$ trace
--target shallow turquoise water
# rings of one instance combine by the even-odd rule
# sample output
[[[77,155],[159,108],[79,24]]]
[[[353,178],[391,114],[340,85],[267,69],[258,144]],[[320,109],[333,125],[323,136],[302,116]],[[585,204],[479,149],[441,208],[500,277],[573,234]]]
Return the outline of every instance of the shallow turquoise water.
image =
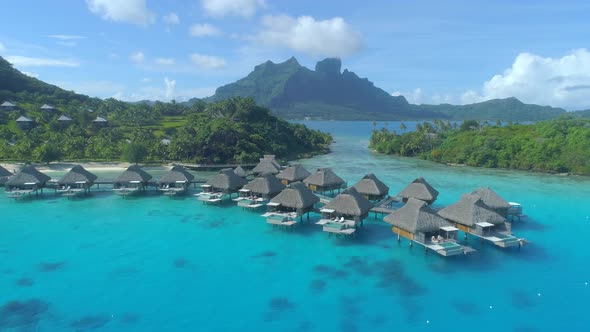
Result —
[[[523,249],[502,250],[470,239],[470,244],[480,251],[475,256],[446,258],[424,253],[419,247],[409,248],[404,240],[398,245],[388,226],[371,218],[355,239],[331,239],[312,223],[287,232],[271,228],[259,215],[231,206],[219,207],[203,205],[191,197],[179,200],[156,195],[124,200],[110,193],[98,193],[85,200],[69,200],[46,195],[41,199],[17,202],[0,196],[0,330],[29,331],[236,331],[428,331],[432,330],[529,331],[586,330],[590,320],[587,315],[590,275],[588,242],[590,238],[590,180],[583,178],[443,166],[416,160],[374,155],[366,149],[372,124],[347,122],[307,122],[310,126],[333,131],[336,141],[331,154],[301,161],[310,169],[328,165],[351,184],[368,172],[374,172],[396,192],[417,176],[423,176],[441,192],[437,204],[445,205],[456,201],[461,194],[486,184],[508,199],[522,203],[529,219],[514,225],[513,232],[534,242]]]

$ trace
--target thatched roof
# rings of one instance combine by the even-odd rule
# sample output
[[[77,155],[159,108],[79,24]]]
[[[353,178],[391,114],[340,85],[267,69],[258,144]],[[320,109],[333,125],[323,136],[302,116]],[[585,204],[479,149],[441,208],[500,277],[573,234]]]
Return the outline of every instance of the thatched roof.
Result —
[[[63,185],[71,185],[80,182],[92,183],[97,179],[96,175],[88,171],[80,165],[76,165],[58,181],[58,184]]]
[[[303,167],[304,166],[298,165],[295,165],[288,167],[280,172],[280,173],[275,176],[280,179],[289,181],[290,182],[301,181],[311,175],[312,174]]]
[[[261,159],[266,159],[271,161],[276,167],[280,169],[281,167],[281,166],[276,160],[276,156],[274,155],[263,155],[263,158]]]
[[[7,101],[3,102],[0,106],[0,107],[4,107],[9,108],[16,107],[16,104],[13,103],[9,101]]]
[[[271,202],[280,204],[285,207],[289,208],[298,209],[304,209],[308,208],[312,206],[321,200],[301,182],[294,182],[272,199],[271,198]]]
[[[60,115],[62,116],[58,117],[57,121],[71,121],[73,120],[69,117],[65,115]]]
[[[23,115],[16,119],[16,122],[33,122],[33,120],[32,119],[28,117]]]
[[[24,185],[26,183],[44,184],[51,179],[50,177],[45,174],[40,172],[32,165],[28,165],[12,176],[8,180],[6,183],[7,185],[12,186]]]
[[[93,120],[93,122],[102,123],[108,122],[109,121],[104,118],[100,116],[97,116],[96,119]]]
[[[269,173],[264,173],[247,184],[242,188],[251,190],[253,193],[267,195],[274,195],[279,193],[287,187],[278,179],[273,175]]]
[[[1,166],[0,167],[0,177],[7,177],[12,175],[13,173],[9,171],[5,168]]]
[[[43,105],[39,108],[42,110],[54,110],[54,107],[50,105],[46,104]]]
[[[179,165],[174,165],[168,173],[163,176],[158,182],[161,183],[166,183],[187,182],[192,182],[195,176]]]
[[[416,179],[400,192],[396,195],[405,198],[414,198],[428,202],[434,202],[438,196],[439,192],[430,185],[424,178],[421,177]]]
[[[450,223],[448,222],[428,206],[426,202],[412,198],[411,197],[403,207],[386,216],[384,219],[385,222],[414,234],[420,232],[425,233],[438,231],[442,226],[450,226]]]
[[[345,190],[328,203],[326,204],[324,208],[333,210],[337,213],[347,215],[355,216],[359,217],[364,216],[369,212],[373,205],[353,187],[350,187]]]
[[[337,186],[341,185],[345,183],[345,181],[334,173],[331,169],[327,168],[320,168],[314,173],[309,176],[302,181],[309,185],[313,185],[325,187],[332,186]]]
[[[487,222],[493,224],[500,224],[506,221],[506,219],[486,205],[484,203],[479,196],[468,194],[464,194],[459,201],[439,211],[439,215],[448,220],[470,227],[479,222]]]
[[[479,197],[480,197],[485,204],[489,207],[495,210],[510,209],[511,205],[494,191],[488,187],[481,187],[470,193]]]
[[[260,158],[260,161],[252,171],[252,172],[256,174],[269,173],[276,174],[280,172],[280,166],[277,166],[276,162],[273,162],[273,160],[268,158]]]
[[[119,183],[121,182],[125,183],[126,182],[130,182],[134,181],[145,182],[149,181],[153,177],[146,172],[137,165],[132,165],[127,168],[127,170],[120,175],[115,181]]]
[[[207,181],[207,184],[213,187],[218,189],[234,191],[239,189],[243,187],[248,182],[242,178],[235,174],[231,168],[226,168],[228,169],[223,169],[216,175],[212,178]]]
[[[372,195],[379,196],[388,194],[390,188],[381,181],[372,173],[366,175],[353,186],[359,193],[366,195]]]
[[[235,174],[243,178],[247,177],[247,172],[240,166],[238,166],[233,170]]]

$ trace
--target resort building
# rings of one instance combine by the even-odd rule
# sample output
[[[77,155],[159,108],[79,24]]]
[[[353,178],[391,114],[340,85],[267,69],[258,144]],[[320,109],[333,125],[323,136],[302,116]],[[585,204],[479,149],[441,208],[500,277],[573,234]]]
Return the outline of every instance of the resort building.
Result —
[[[80,165],[76,165],[67,173],[63,177],[57,181],[57,192],[62,194],[64,196],[73,196],[81,194],[87,194],[90,190],[97,178],[96,175],[88,171]]]
[[[116,179],[113,185],[113,189],[116,193],[124,196],[145,191],[149,181],[152,179],[152,176],[146,172],[137,165],[131,165]]]
[[[408,198],[413,198],[421,200],[426,202],[429,204],[433,204],[436,200],[439,192],[430,185],[424,178],[420,177],[411,182],[409,185],[400,192],[399,192],[397,196],[402,198],[403,202],[407,202]]]
[[[338,193],[346,185],[345,181],[337,175],[329,168],[320,168],[314,173],[310,175],[302,181],[308,186],[311,191],[322,193],[329,192],[333,193],[334,190],[338,190]]]
[[[234,171],[234,173],[240,177],[245,178],[249,175],[248,174],[241,166],[237,166],[233,171]]]
[[[325,232],[349,235],[353,234],[358,225],[362,225],[364,220],[373,206],[370,202],[353,187],[346,189],[323,207],[320,211],[322,214],[322,219],[317,224],[322,225]]]
[[[511,204],[500,196],[498,194],[488,187],[481,187],[470,193],[479,197],[480,197],[484,204],[485,204],[493,210],[499,214],[504,217],[508,217],[508,212],[511,208]]]
[[[216,175],[210,179],[205,184],[201,186],[203,192],[198,194],[199,200],[210,203],[219,203],[224,195],[228,194],[231,199],[231,194],[238,192],[243,186],[247,184],[247,181],[235,174],[231,168],[227,168],[222,170]]]
[[[194,175],[189,172],[180,165],[176,165],[171,168],[169,172],[162,177],[158,182],[158,190],[163,191],[165,195],[172,195],[170,196],[186,193],[186,192],[194,179]]]
[[[262,197],[270,199],[280,193],[280,192],[287,187],[279,181],[275,176],[269,173],[264,173],[259,176],[244,186],[241,190],[246,190],[253,195]]]
[[[270,201],[267,205],[268,212],[262,216],[267,218],[267,222],[271,224],[284,225],[288,226],[296,223],[296,217],[299,217],[301,222],[303,214],[307,214],[307,218],[309,219],[309,212],[313,211],[314,205],[321,200],[309,189],[302,182],[294,182],[289,185]]]
[[[12,176],[6,181],[5,185],[7,193],[13,198],[19,198],[27,194],[31,195],[33,193],[38,194],[38,192],[43,190],[47,183],[51,178],[45,174],[40,172],[33,165],[28,165]]]
[[[430,208],[426,202],[412,198],[410,198],[404,206],[385,217],[384,221],[392,225],[392,230],[398,237],[398,242],[401,236],[410,240],[410,245],[415,242],[444,256],[450,256],[459,254],[463,254],[467,251],[456,242],[456,238],[458,229],[454,227],[447,221]]]
[[[23,115],[16,119],[16,123],[19,128],[23,130],[31,129],[34,125],[34,120],[30,118],[25,115]]]
[[[108,120],[100,116],[98,116],[92,121],[94,126],[99,127],[106,127],[108,124]]]
[[[1,166],[0,167],[0,186],[2,186],[5,184],[9,177],[13,175],[13,173],[12,173],[5,168]]]
[[[275,176],[284,184],[287,185],[294,182],[298,182],[302,181],[312,174],[303,167],[304,166],[298,165],[292,165],[283,170]]]
[[[389,187],[381,181],[372,173],[366,175],[353,186],[357,191],[370,201],[378,201],[386,198],[389,192]]]
[[[3,110],[7,111],[11,111],[17,108],[17,106],[16,104],[9,101],[6,101],[1,104],[0,105],[0,109]]]
[[[65,115],[61,115],[57,120],[59,124],[65,127],[72,123],[73,120],[69,117]]]
[[[50,113],[50,114],[54,112],[55,110],[56,109],[52,106],[47,104],[43,104],[40,108],[41,111],[43,112]]]
[[[267,173],[276,174],[280,172],[281,168],[280,164],[275,160],[275,156],[273,155],[266,155],[262,158],[260,158],[260,161],[255,167],[252,171],[253,174],[258,175],[263,173]]]

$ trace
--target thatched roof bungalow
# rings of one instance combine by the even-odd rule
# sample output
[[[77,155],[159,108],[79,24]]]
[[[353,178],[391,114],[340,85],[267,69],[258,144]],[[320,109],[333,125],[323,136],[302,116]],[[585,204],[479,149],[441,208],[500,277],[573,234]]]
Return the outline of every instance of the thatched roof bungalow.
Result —
[[[249,175],[248,174],[241,166],[237,166],[233,171],[234,171],[234,173],[240,177],[245,178]]]
[[[306,186],[301,182],[294,182],[289,185],[270,201],[269,206],[274,208],[278,211],[289,212],[295,212],[300,216],[313,210],[314,205],[321,200]]]
[[[0,106],[2,109],[7,110],[11,110],[16,108],[17,106],[16,104],[9,101],[4,101]]]
[[[186,169],[179,165],[176,165],[171,168],[169,172],[159,179],[158,184],[158,189],[167,193],[174,194],[184,193],[188,188],[194,179],[194,175],[187,171]]]
[[[439,192],[430,185],[424,178],[420,177],[411,182],[409,185],[400,192],[399,192],[397,196],[402,197],[405,203],[409,198],[413,198],[421,200],[431,204],[437,199]]]
[[[504,199],[491,189],[488,187],[481,187],[470,193],[479,197],[480,197],[484,203],[486,205],[491,208],[499,214],[504,217],[506,217],[511,206],[508,201]]]
[[[13,175],[13,173],[9,171],[5,168],[1,166],[0,167],[0,185],[4,185],[8,179],[9,177]]]
[[[264,158],[260,158],[260,161],[252,171],[255,175],[266,173],[276,174],[280,172],[281,168],[280,164],[275,160],[275,156],[273,155],[265,155]]]
[[[381,181],[372,173],[366,175],[353,186],[359,193],[365,196],[369,200],[380,200],[384,198],[388,195],[389,191],[389,187]]]
[[[50,112],[52,112],[56,109],[52,106],[47,104],[43,104],[40,108],[41,111]]]
[[[76,165],[61,178],[57,182],[60,187],[78,188],[87,189],[91,187],[97,179],[96,175],[90,172],[80,165]]]
[[[222,169],[217,175],[207,181],[206,185],[202,187],[213,192],[220,192],[227,193],[231,194],[236,192],[245,185],[247,184],[247,181],[235,174],[231,168]]]
[[[345,186],[345,181],[337,175],[329,168],[320,168],[314,173],[310,175],[302,181],[308,186],[308,188],[315,192],[319,192],[323,193],[328,191],[332,192],[335,190],[339,190]]]
[[[264,173],[245,185],[244,185],[242,190],[249,190],[253,194],[267,198],[271,198],[275,196],[287,187],[278,179],[273,175],[269,173]]]
[[[98,127],[104,127],[108,125],[108,120],[103,117],[99,116],[98,116],[92,121],[93,125],[94,125]]]
[[[152,176],[146,172],[140,167],[137,165],[131,165],[116,179],[114,183],[113,188],[116,192],[124,195],[128,194],[132,192],[144,191],[148,183],[152,178]]]
[[[276,175],[277,178],[281,180],[283,184],[287,185],[291,183],[296,182],[302,181],[312,174],[301,165],[293,165],[286,168]]]
[[[16,122],[20,129],[28,129],[32,128],[34,124],[34,120],[29,117],[25,115],[23,115],[16,119]]]
[[[343,217],[346,219],[353,220],[357,223],[361,223],[367,217],[369,212],[374,205],[370,202],[353,187],[349,187],[324,206],[323,211],[332,210],[334,215]]]
[[[456,227],[467,233],[472,233],[478,235],[483,236],[486,231],[491,230],[504,230],[506,219],[486,205],[479,196],[468,194],[464,194],[459,201],[439,211],[439,215],[456,225]]]
[[[441,228],[453,226],[450,223],[430,208],[426,202],[412,198],[410,198],[404,206],[385,217],[383,220],[393,226],[393,232],[411,240],[416,240],[425,243],[430,240],[432,236],[436,237],[441,234]]]
[[[22,194],[36,192],[43,189],[51,178],[45,174],[39,171],[32,165],[28,165],[23,168],[18,172],[10,177],[5,184],[8,192],[19,195]]]

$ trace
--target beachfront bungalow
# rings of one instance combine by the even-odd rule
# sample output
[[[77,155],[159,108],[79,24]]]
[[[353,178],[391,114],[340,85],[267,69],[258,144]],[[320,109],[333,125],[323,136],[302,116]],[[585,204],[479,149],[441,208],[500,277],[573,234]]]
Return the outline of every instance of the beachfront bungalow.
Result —
[[[94,184],[97,178],[96,175],[88,171],[80,165],[76,165],[67,173],[63,177],[57,181],[57,192],[67,197],[74,196],[81,194],[85,194],[89,193],[90,189]]]
[[[401,236],[410,240],[410,247],[415,242],[444,256],[449,256],[463,254],[470,250],[463,247],[456,242],[456,237],[458,229],[454,227],[447,221],[430,208],[426,202],[412,198],[410,198],[404,206],[388,215],[383,220],[392,225],[392,230],[397,236],[399,241]]]
[[[383,199],[388,196],[389,191],[389,187],[381,181],[372,173],[366,175],[353,186],[359,193],[363,195],[370,201],[378,201]]]
[[[146,172],[137,165],[131,165],[116,179],[113,185],[113,190],[118,194],[124,196],[145,191],[148,183],[152,178],[152,176]]]
[[[373,206],[374,205],[370,202],[353,187],[349,187],[324,206],[320,211],[322,214],[322,219],[317,224],[323,226],[323,231],[331,233],[347,235],[352,235],[359,224],[362,226],[364,220]]]
[[[16,119],[16,123],[18,127],[22,130],[24,130],[31,129],[34,125],[34,120],[25,115],[23,115]]]
[[[203,191],[197,195],[200,200],[207,203],[216,203],[221,202],[222,198],[225,194],[229,194],[230,199],[232,194],[237,192],[248,182],[244,179],[235,174],[231,168],[227,168],[222,170],[216,175],[210,179],[203,185],[201,187]]]
[[[410,198],[418,199],[426,202],[429,204],[433,204],[436,200],[439,192],[430,185],[424,178],[420,177],[411,182],[411,183],[400,192],[399,192],[397,196],[402,198],[404,204]]]
[[[17,106],[16,104],[9,101],[6,101],[1,104],[0,105],[0,109],[7,111],[11,111],[17,108]]]
[[[337,175],[329,168],[320,168],[314,173],[310,175],[302,181],[308,186],[311,191],[322,193],[329,192],[333,193],[334,190],[338,190],[338,192],[346,185],[345,181]]]
[[[301,222],[303,215],[307,213],[307,217],[309,220],[309,212],[313,211],[314,205],[321,200],[306,186],[301,182],[293,182],[277,195],[267,204],[268,212],[262,215],[263,217],[267,218],[267,223],[275,225],[279,225],[290,226],[296,223],[296,218],[299,216]]]
[[[2,186],[5,184],[9,177],[13,175],[13,173],[12,173],[5,168],[1,166],[0,167],[0,186]]]
[[[15,198],[19,198],[27,194],[30,196],[33,193],[37,194],[40,190],[42,194],[43,189],[51,178],[45,174],[39,171],[33,165],[27,165],[18,172],[10,177],[5,184],[6,191],[9,195],[9,197]]]
[[[506,218],[511,207],[512,207],[510,203],[504,199],[491,189],[488,187],[481,187],[470,193],[479,197],[480,197],[484,203],[493,210],[502,216]]]
[[[439,211],[439,215],[451,222],[456,227],[465,233],[466,238],[468,233],[501,247],[521,246],[525,241],[511,235],[510,230],[510,226],[505,218],[486,205],[479,196],[468,194],[464,194],[459,201]]]
[[[240,177],[245,178],[249,175],[248,174],[241,166],[237,166],[233,171],[234,171],[234,173]]]
[[[280,164],[275,160],[275,156],[273,155],[264,155],[264,157],[259,159],[261,160],[260,161],[251,172],[256,175],[267,173],[276,174],[280,172],[281,168]]]
[[[43,104],[40,108],[41,111],[43,112],[50,113],[50,114],[54,112],[55,110],[56,109],[52,106],[47,104]]]
[[[158,182],[158,190],[164,192],[164,194],[172,196],[181,194],[186,193],[194,178],[194,176],[180,165],[176,165],[171,168],[169,172],[162,177]]]
[[[298,182],[302,181],[312,174],[301,165],[293,165],[286,168],[276,175],[277,178],[280,179],[283,184],[287,185],[294,182]]]
[[[108,124],[108,120],[100,116],[97,116],[92,122],[95,127],[106,127]]]
[[[64,127],[65,127],[72,123],[73,119],[65,115],[60,115],[57,120],[60,125]]]

